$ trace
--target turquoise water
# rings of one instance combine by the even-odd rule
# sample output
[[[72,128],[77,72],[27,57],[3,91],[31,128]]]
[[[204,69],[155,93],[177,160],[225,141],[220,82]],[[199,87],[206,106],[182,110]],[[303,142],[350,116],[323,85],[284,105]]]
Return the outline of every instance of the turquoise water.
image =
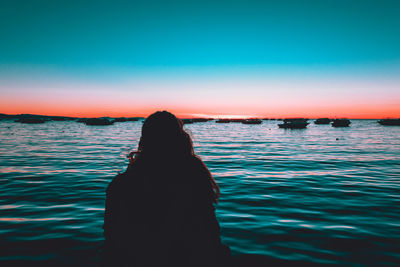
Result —
[[[328,125],[309,125],[307,129],[299,130],[278,129],[276,121],[264,121],[262,125],[218,124],[212,121],[184,126],[194,139],[196,153],[205,161],[221,188],[221,198],[217,208],[217,216],[221,226],[222,238],[234,254],[255,253],[282,259],[357,266],[374,265],[400,265],[400,127],[382,127],[373,120],[353,120],[350,128],[334,128]],[[36,125],[29,125],[0,120],[0,261],[20,260],[33,261],[53,259],[73,263],[81,262],[96,263],[102,242],[102,229],[106,186],[117,173],[124,170],[127,163],[126,155],[137,146],[142,122],[117,123],[111,126],[88,126],[74,122],[48,122]]]

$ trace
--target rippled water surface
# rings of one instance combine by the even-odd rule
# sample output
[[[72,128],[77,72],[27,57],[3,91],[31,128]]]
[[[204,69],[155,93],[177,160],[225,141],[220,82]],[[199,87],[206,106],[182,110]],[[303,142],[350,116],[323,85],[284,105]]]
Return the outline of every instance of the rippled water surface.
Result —
[[[400,127],[384,127],[371,120],[353,120],[350,128],[334,128],[328,125],[309,125],[307,129],[299,130],[278,129],[276,121],[264,121],[262,125],[217,124],[213,121],[184,126],[190,131],[194,140],[196,153],[201,156],[221,187],[221,200],[217,207],[217,216],[221,226],[223,242],[230,246],[233,253],[254,253],[282,259],[357,266],[372,265],[400,265]],[[95,264],[98,259],[98,251],[102,243],[102,229],[106,187],[113,177],[127,165],[126,156],[130,150],[136,148],[140,134],[141,122],[117,123],[111,126],[88,126],[74,122],[48,122],[36,125],[28,125],[0,120],[0,261],[61,259],[72,263],[85,261]]]

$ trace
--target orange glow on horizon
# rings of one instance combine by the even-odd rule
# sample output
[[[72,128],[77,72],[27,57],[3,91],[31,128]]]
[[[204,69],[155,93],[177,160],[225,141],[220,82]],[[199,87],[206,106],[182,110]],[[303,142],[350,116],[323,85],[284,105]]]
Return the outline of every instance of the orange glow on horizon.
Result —
[[[34,114],[56,116],[87,117],[146,117],[157,110],[167,110],[181,118],[201,117],[222,118],[246,118],[250,117],[267,118],[286,118],[290,117],[317,118],[325,117],[332,118],[367,119],[400,118],[400,97],[396,81],[392,82],[357,80],[278,81],[268,80],[259,81],[255,80],[231,81],[194,81],[190,82],[178,81],[147,81],[142,83],[134,82],[123,84],[76,84],[65,82],[44,85],[36,84],[29,85],[19,84],[1,86],[0,113],[13,114]]]
[[[13,115],[20,114],[31,114],[55,116],[84,117],[146,117],[156,111],[161,110],[166,110],[176,115],[181,118],[206,117],[211,118],[247,118],[251,117],[266,118],[287,118],[291,117],[318,118],[324,117],[335,118],[366,119],[395,118],[400,118],[400,108],[396,104],[377,106],[359,105],[355,106],[319,107],[296,107],[279,109],[266,107],[264,108],[251,108],[245,109],[242,107],[236,110],[232,108],[227,109],[214,107],[195,107],[191,108],[179,106],[163,105],[158,106],[154,105],[130,107],[123,106],[119,107],[90,105],[86,106],[70,104],[30,103],[18,103],[0,100],[1,109],[0,113]]]

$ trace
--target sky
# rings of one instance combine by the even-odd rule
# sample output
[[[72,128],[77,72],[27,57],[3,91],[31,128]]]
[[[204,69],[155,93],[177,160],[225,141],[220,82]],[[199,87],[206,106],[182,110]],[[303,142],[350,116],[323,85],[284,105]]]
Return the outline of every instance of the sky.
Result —
[[[181,117],[202,116],[294,117],[375,118],[400,117],[400,1],[371,0],[255,1],[216,0],[188,1],[86,1],[0,0],[0,113],[13,114],[26,113],[86,117],[107,116],[146,116],[157,110],[169,110]]]

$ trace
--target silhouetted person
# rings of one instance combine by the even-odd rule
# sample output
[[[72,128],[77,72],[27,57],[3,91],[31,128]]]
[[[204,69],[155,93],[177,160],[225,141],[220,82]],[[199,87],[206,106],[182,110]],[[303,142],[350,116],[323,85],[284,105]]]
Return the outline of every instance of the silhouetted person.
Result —
[[[221,244],[219,224],[216,219],[214,205],[219,199],[219,189],[211,174],[200,158],[194,154],[192,141],[189,135],[184,131],[182,122],[169,112],[163,111],[150,115],[145,121],[142,128],[142,134],[136,156],[130,160],[130,164],[125,172],[116,176],[109,185],[107,189],[106,207],[104,222],[104,230],[105,242],[102,263],[108,266],[185,266],[189,267],[194,266],[225,266],[226,262],[230,258],[229,248]]]

